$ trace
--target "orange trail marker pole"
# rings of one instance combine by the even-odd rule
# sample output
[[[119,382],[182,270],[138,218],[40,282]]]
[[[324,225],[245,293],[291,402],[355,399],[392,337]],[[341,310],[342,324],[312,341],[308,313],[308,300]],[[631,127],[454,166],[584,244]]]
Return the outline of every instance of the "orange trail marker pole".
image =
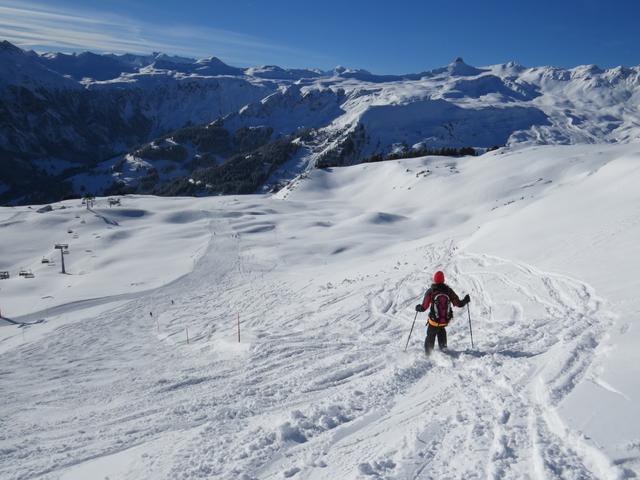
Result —
[[[188,327],[186,327],[186,332],[187,344],[189,344],[189,338],[188,331]]]
[[[239,312],[237,315],[237,325],[238,341],[240,344],[240,329]]]

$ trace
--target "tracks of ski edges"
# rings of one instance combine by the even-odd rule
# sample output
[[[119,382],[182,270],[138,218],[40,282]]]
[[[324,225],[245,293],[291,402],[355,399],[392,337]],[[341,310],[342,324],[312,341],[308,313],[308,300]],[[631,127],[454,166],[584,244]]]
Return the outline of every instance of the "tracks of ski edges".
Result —
[[[27,369],[4,372],[5,379],[26,392],[29,386],[56,391],[61,378],[66,383],[64,394],[55,405],[73,404],[88,393],[82,382],[90,384],[91,398],[119,398],[123,401],[88,401],[70,417],[52,417],[35,427],[24,419],[34,399],[21,394],[8,394],[8,402],[22,407],[7,412],[5,434],[22,439],[19,448],[3,450],[6,466],[25,461],[26,470],[6,472],[11,479],[48,474],[52,478],[84,461],[117,455],[127,446],[149,446],[133,471],[161,478],[305,478],[468,479],[619,478],[621,473],[577,432],[569,429],[555,409],[585,376],[598,351],[598,345],[612,318],[588,284],[496,257],[467,253],[452,247],[424,247],[397,260],[397,265],[378,277],[354,273],[339,285],[300,285],[283,271],[269,270],[250,256],[214,255],[214,250],[234,252],[233,238],[218,238],[193,272],[166,291],[159,290],[84,324],[69,325],[46,341],[49,353],[36,347],[20,352]],[[466,312],[460,309],[448,330],[450,351],[425,358],[422,348],[424,315],[419,320],[407,353],[402,352],[416,302],[434,265],[446,270],[449,283],[461,294],[470,293],[476,348],[470,349]],[[231,305],[248,312],[258,298],[261,309],[243,318],[247,347],[235,349],[219,340],[233,335],[227,316],[216,314]],[[90,367],[97,357],[126,366],[128,378],[113,380],[107,367]],[[158,329],[147,317],[151,307],[160,312]],[[191,344],[181,341],[184,323],[188,317]],[[99,440],[77,431],[99,431]],[[71,355],[77,363],[72,370],[65,366]],[[79,361],[76,356],[77,341],[84,347]]]

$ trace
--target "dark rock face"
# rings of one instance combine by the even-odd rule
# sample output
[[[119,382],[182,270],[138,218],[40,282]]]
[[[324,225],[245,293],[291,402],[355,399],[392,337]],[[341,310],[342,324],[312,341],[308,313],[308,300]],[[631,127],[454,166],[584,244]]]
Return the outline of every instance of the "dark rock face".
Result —
[[[269,127],[244,127],[231,131],[224,127],[221,120],[210,125],[180,129],[145,145],[133,152],[128,160],[124,159],[113,167],[113,171],[124,171],[127,162],[141,162],[145,167],[139,167],[140,178],[137,182],[116,182],[104,192],[108,194],[121,194],[132,193],[166,195],[254,194],[276,169],[292,157],[300,147],[298,141],[303,133],[272,139],[273,129]],[[183,175],[173,175],[180,170]]]

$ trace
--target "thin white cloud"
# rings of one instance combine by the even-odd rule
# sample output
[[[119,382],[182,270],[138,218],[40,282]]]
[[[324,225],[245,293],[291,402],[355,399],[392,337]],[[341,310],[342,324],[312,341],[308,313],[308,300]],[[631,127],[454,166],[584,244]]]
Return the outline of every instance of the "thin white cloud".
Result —
[[[55,11],[50,7],[35,3],[17,2],[10,0],[0,0],[0,37],[26,49],[45,50],[80,51],[86,50],[117,53],[147,53],[157,51],[200,58],[215,55],[230,63],[243,64],[278,63],[308,65],[312,62],[327,63],[326,57],[264,40],[248,34],[219,29],[188,25],[161,25],[138,21],[125,16],[102,12],[71,12],[59,9]]]

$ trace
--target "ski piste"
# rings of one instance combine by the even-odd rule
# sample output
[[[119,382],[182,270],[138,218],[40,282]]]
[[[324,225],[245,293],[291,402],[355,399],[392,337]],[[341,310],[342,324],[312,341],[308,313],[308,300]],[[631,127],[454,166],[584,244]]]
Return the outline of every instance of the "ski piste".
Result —
[[[274,196],[187,198],[123,197],[121,209],[96,204],[95,212],[119,223],[115,226],[69,200],[43,215],[23,209],[0,210],[0,220],[12,218],[0,237],[0,250],[13,252],[8,269],[31,268],[36,278],[0,281],[3,313],[16,320],[49,308],[46,322],[19,331],[13,326],[0,327],[0,389],[3,393],[0,477],[5,478],[223,478],[388,479],[469,478],[623,478],[635,472],[635,403],[633,351],[637,335],[630,320],[637,312],[634,279],[621,266],[635,271],[637,260],[630,252],[640,230],[636,215],[638,171],[633,147],[632,146],[535,147],[455,161],[455,174],[448,159],[426,158],[319,171]],[[457,310],[448,330],[450,351],[424,358],[424,318],[419,315],[406,354],[403,350],[417,301],[439,269],[457,292],[470,293],[474,349],[465,310]],[[80,238],[70,240],[67,276],[36,262],[53,247],[50,236],[38,235],[44,225],[63,236],[71,227]],[[426,167],[435,173],[425,179],[415,175]]]

